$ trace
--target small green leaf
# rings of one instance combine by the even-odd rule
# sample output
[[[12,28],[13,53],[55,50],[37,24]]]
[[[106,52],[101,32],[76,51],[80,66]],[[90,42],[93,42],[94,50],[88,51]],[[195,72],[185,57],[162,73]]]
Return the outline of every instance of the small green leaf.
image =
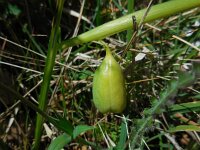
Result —
[[[64,135],[61,135],[54,139],[51,143],[48,148],[48,150],[60,150],[67,144],[72,140],[71,136],[66,134],[62,134]]]
[[[200,132],[200,126],[192,125],[180,125],[178,126],[177,126],[168,130],[168,132],[172,132],[170,133],[181,131],[195,131]]]
[[[198,62],[194,62],[193,65],[193,69],[197,78],[200,77],[200,63]]]
[[[173,113],[180,112],[178,113],[183,113],[195,111],[199,112],[200,110],[200,101],[196,101],[192,102],[184,103],[172,105],[169,109],[170,112]]]
[[[82,133],[86,132],[86,131],[94,129],[96,127],[92,126],[83,125],[80,125],[76,126],[73,132],[73,138],[75,138]]]
[[[82,80],[82,79],[86,79],[87,78],[93,74],[94,73],[88,70],[83,70],[80,74],[79,78]]]
[[[21,11],[18,7],[17,5],[8,4],[8,9],[9,13],[15,16],[18,16],[21,12]]]
[[[127,131],[126,127],[125,120],[121,123],[121,130],[120,134],[119,141],[116,148],[118,150],[124,149],[126,141],[127,135]]]
[[[179,80],[178,84],[180,88],[184,87],[188,87],[187,86],[192,84],[194,82],[195,78],[195,73],[181,72],[179,75],[179,79],[178,82]]]
[[[63,131],[72,136],[73,130],[74,128],[72,124],[70,123],[72,122],[70,122],[64,118],[63,118],[60,116],[59,115],[57,119],[54,119],[54,125],[59,129]]]
[[[193,98],[200,99],[200,94],[198,94],[192,97]]]

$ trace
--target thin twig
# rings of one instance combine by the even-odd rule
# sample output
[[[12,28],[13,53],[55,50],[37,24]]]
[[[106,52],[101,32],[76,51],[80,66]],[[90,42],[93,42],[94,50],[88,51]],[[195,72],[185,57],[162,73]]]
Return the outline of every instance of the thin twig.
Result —
[[[194,45],[179,37],[175,35],[174,35],[171,37],[178,39],[180,41],[181,41],[186,44],[190,46],[196,50],[200,52],[200,49]]]
[[[23,46],[12,41],[0,36],[0,40],[1,39],[10,43],[16,46],[26,50],[35,54],[41,57],[46,58],[46,56],[45,56],[30,49]],[[75,71],[77,71],[77,70],[67,65],[61,63],[57,61],[55,61],[55,63],[65,67],[71,69]]]
[[[147,15],[150,10],[153,0],[151,0],[148,5],[147,8],[147,9],[142,18],[138,26],[138,28],[139,30],[137,30],[134,32],[131,38],[124,51],[122,55],[122,57],[124,57],[128,49],[130,48],[131,44],[135,43],[137,39],[136,37],[138,33],[139,32],[137,31],[142,30],[143,26],[143,23]]]

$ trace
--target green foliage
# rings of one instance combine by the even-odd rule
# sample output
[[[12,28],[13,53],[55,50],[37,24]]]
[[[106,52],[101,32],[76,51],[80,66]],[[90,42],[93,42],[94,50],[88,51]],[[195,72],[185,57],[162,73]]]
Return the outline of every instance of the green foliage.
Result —
[[[0,106],[5,107],[5,111],[0,110],[1,136],[12,134],[12,129],[6,133],[4,131],[10,118],[10,114],[14,114],[16,126],[24,133],[17,136],[19,141],[6,139],[9,145],[18,144],[19,149],[30,149],[32,141],[36,141],[36,150],[40,141],[40,136],[45,134],[42,129],[42,123],[45,121],[56,138],[55,140],[44,138],[43,144],[47,147],[49,141],[52,140],[49,149],[61,149],[67,145],[67,149],[77,149],[83,146],[94,149],[146,149],[146,147],[150,149],[174,149],[174,144],[166,136],[170,131],[170,136],[181,136],[188,131],[199,131],[198,126],[191,125],[180,118],[173,118],[174,114],[180,113],[199,124],[198,112],[200,111],[199,88],[200,66],[198,62],[199,56],[198,48],[194,48],[177,39],[173,35],[178,36],[194,46],[199,37],[199,30],[196,22],[199,18],[199,9],[194,9],[186,13],[180,12],[199,6],[199,0],[180,0],[168,1],[151,7],[150,11],[138,32],[131,47],[124,56],[126,44],[126,34],[127,28],[132,33],[132,29],[136,30],[133,25],[132,17],[135,16],[137,24],[142,20],[146,9],[134,12],[129,15],[125,16],[127,6],[132,11],[132,2],[137,10],[142,7],[146,7],[148,3],[131,0],[127,1],[114,0],[108,1],[87,1],[87,5],[85,5],[78,32],[83,33],[70,39],[68,37],[73,34],[74,24],[77,20],[69,11],[72,7],[76,12],[80,5],[79,1],[62,4],[63,1],[26,1],[27,3],[5,1],[0,4],[4,4],[0,18],[2,30],[1,35],[4,35],[0,52],[1,73],[4,73],[3,61],[7,60],[14,65],[20,65],[37,71],[15,71],[20,74],[16,80],[19,85],[16,90],[0,82]],[[92,97],[92,78],[97,67],[103,59],[103,46],[94,40],[105,38],[105,42],[111,47],[126,77],[127,97],[128,103],[123,115],[110,113],[103,115],[97,111],[93,104]],[[12,95],[16,100],[20,99],[23,105],[18,102],[11,107],[10,97],[3,103],[1,93],[5,95]],[[187,145],[181,145],[184,149],[189,148],[200,149],[192,138]],[[44,24],[45,32],[38,30],[40,17],[48,19]],[[7,38],[20,44],[19,48],[10,44]],[[143,55],[141,61],[135,61],[134,56]],[[24,49],[23,44],[25,48],[24,53],[15,54],[18,49]],[[29,131],[35,131],[35,139],[29,135]],[[64,16],[61,22],[62,5],[64,5]],[[61,3],[60,8],[56,10],[56,2]],[[33,9],[34,4],[41,4],[39,8]],[[39,108],[32,100],[37,101],[39,96]],[[18,114],[13,111],[16,107],[20,108]],[[116,88],[118,84],[112,84],[110,89]],[[123,17],[110,22],[106,21],[120,17]],[[187,36],[186,31],[192,31],[191,35]],[[34,123],[37,114],[37,128]],[[52,27],[51,33],[48,27],[51,23]],[[95,126],[96,124],[101,124],[101,129]],[[165,18],[175,14],[180,13],[176,16]],[[174,139],[177,145],[182,144]],[[41,54],[46,61],[40,59]],[[43,78],[41,89],[39,84]],[[105,81],[100,80],[100,86]],[[107,89],[107,85],[100,88]],[[22,97],[22,93],[26,95],[26,98]],[[95,25],[100,27],[92,29]],[[43,33],[47,36],[40,37]],[[35,16],[39,12],[39,18]],[[10,49],[14,51],[6,53]],[[132,34],[128,35],[130,40]],[[46,51],[48,41],[48,51]],[[29,52],[29,48],[34,50]],[[10,127],[15,127],[15,123]],[[62,39],[67,37],[66,41]]]
[[[77,126],[76,126],[73,132],[73,137],[74,139],[81,134],[89,130],[91,130],[95,128],[96,127],[84,125],[79,125]]]
[[[44,75],[43,80],[42,87],[40,91],[39,100],[39,108],[43,111],[45,111],[47,106],[47,96],[49,88],[50,81],[53,69],[55,62],[56,55],[58,50],[58,47],[57,47],[60,37],[60,25],[61,17],[63,9],[64,4],[64,0],[61,0],[57,2],[57,12],[55,20],[54,19],[53,24],[50,37],[48,48],[48,52],[47,56],[46,63],[44,71]],[[33,148],[33,150],[35,150],[39,149],[40,142],[42,130],[42,125],[44,121],[44,119],[39,113],[37,116],[35,134],[35,142]]]
[[[168,132],[173,133],[173,132],[186,131],[193,131],[200,132],[200,130],[199,126],[193,125],[180,125],[173,128],[172,126],[168,131]]]
[[[200,101],[194,101],[196,102],[191,102],[185,103],[177,104],[170,106],[169,110],[171,114],[172,113],[178,113],[176,112],[184,113],[194,111],[199,112],[200,110]]]
[[[124,118],[121,124],[121,128],[119,138],[119,140],[117,144],[116,149],[119,150],[124,149],[126,143],[127,137],[127,131],[126,122],[125,124],[126,120]]]
[[[73,131],[73,136],[67,134],[63,134],[54,139],[51,143],[48,148],[48,150],[59,150],[63,148],[64,148],[65,145],[72,141],[72,139],[74,139],[81,134],[89,130],[95,129],[93,128],[95,127],[84,125],[79,125],[75,127]],[[64,126],[67,130],[68,127],[63,125],[63,128]]]
[[[72,140],[70,139],[72,139],[70,135],[64,134],[62,135],[61,135],[54,139],[51,143],[48,148],[48,150],[60,150],[67,144]]]
[[[179,88],[180,89],[186,87],[189,85],[190,85],[195,81],[195,77],[194,74],[198,71],[194,69],[193,71],[189,73],[187,72],[180,72],[178,75],[178,76],[177,80],[172,80],[169,85],[165,90],[161,92],[158,100],[153,100],[153,102],[151,108],[147,109],[145,109],[144,114],[146,116],[138,121],[136,127],[138,128],[134,129],[134,130],[131,135],[131,147],[134,148],[136,147],[134,146],[139,145],[136,143],[141,143],[140,141],[142,140],[144,132],[145,129],[151,126],[151,124],[150,124],[153,118],[156,115],[163,113],[165,110],[163,108],[166,103],[177,94]],[[178,129],[180,129],[179,126]]]
[[[21,11],[18,7],[17,5],[13,5],[9,3],[8,6],[8,10],[9,14],[13,14],[12,15],[16,16],[20,15]]]
[[[93,72],[92,72],[89,70],[83,70],[80,72],[80,76],[79,74],[78,77],[80,80],[84,79],[88,79],[87,78],[92,76]]]

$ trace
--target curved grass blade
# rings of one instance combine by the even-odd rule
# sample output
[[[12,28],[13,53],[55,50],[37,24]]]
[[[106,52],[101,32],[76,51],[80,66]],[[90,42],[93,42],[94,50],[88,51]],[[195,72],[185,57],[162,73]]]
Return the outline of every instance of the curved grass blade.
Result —
[[[64,0],[59,0],[61,1],[57,1],[57,13],[53,21],[53,23],[50,38],[48,48],[48,52],[45,64],[44,74],[42,86],[40,91],[39,100],[39,108],[43,111],[45,111],[47,104],[47,96],[49,88],[50,81],[52,73],[53,67],[54,67],[55,59],[58,49],[57,47],[59,39],[60,27],[59,27],[60,25],[61,17],[64,4]],[[37,116],[35,134],[34,139],[35,137],[35,142],[32,149],[34,150],[38,150],[40,145],[40,141],[42,133],[44,119],[39,113]]]
[[[62,135],[61,135],[54,139],[51,143],[48,148],[48,150],[60,150],[73,139],[72,138],[70,135],[64,134]]]
[[[81,134],[89,130],[91,130],[95,128],[94,126],[81,125],[77,125],[79,126],[76,126],[73,132],[73,137],[74,139]]]

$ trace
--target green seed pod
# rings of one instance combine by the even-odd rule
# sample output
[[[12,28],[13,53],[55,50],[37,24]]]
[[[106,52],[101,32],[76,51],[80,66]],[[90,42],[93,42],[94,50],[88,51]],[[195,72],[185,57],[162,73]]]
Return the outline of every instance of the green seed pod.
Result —
[[[95,105],[100,112],[103,113],[111,112],[116,113],[121,113],[124,109],[126,106],[126,97],[125,82],[122,70],[120,66],[116,61],[112,55],[108,47],[108,46],[105,45],[106,51],[106,55],[101,65],[99,66],[94,75],[93,82],[93,100]]]

